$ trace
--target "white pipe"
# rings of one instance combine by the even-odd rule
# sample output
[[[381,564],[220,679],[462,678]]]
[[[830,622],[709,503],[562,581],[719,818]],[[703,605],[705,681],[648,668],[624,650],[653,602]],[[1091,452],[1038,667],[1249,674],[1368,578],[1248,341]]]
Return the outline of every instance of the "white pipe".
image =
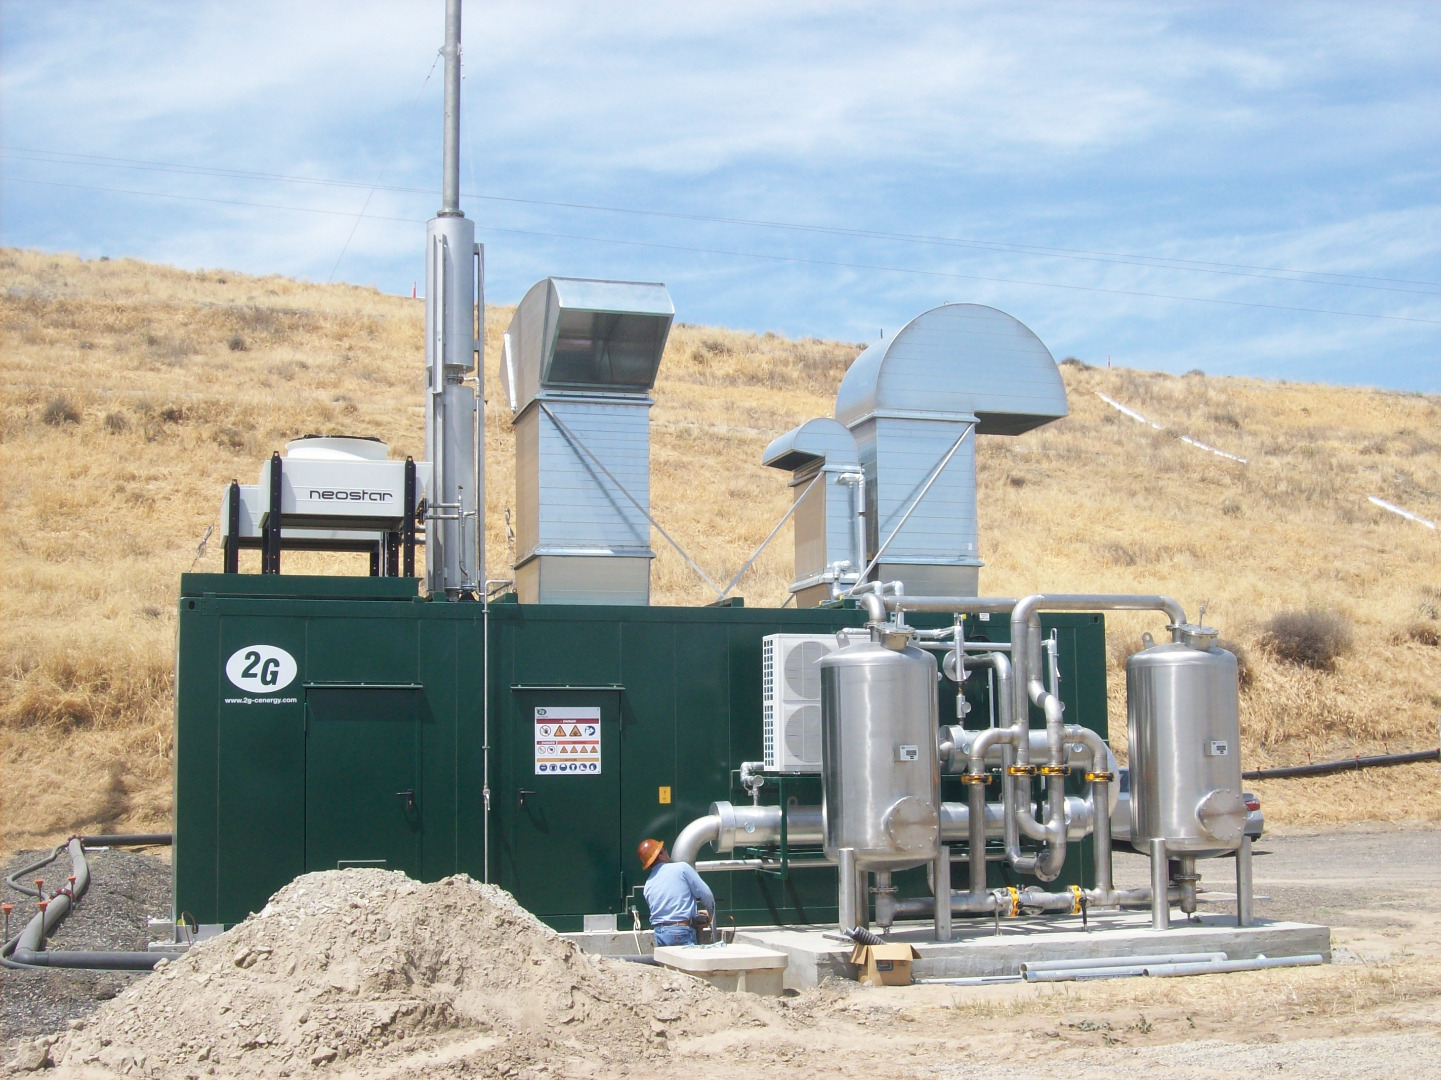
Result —
[[[1269,958],[1264,956],[1247,960],[1231,960],[1208,963],[1161,965],[1147,968],[1147,974],[1154,977],[1175,977],[1202,974],[1247,971],[1299,966],[1320,966],[1325,962],[1322,954],[1306,954],[1296,956]]]
[[[1103,957],[1077,958],[1048,961],[1024,962],[1020,965],[1022,973],[1060,970],[1117,967],[1139,964],[1147,965],[1225,961],[1229,957],[1224,951],[1201,952],[1152,955],[1138,957]]]

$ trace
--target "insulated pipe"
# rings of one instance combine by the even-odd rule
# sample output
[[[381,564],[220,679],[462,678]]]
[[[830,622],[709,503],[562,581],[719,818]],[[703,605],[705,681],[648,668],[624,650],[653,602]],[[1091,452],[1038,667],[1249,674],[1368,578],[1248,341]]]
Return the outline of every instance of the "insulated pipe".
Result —
[[[1091,767],[1089,777],[1089,804],[1092,812],[1093,868],[1096,893],[1103,895],[1109,894],[1113,888],[1113,865],[1111,839],[1109,790],[1111,771],[1111,755],[1108,745],[1093,731],[1076,724],[1064,728],[1065,740],[1083,742],[1091,751]]]
[[[975,915],[992,913],[999,907],[1005,912],[1012,901],[1008,890],[988,890],[978,900],[969,891],[953,891],[950,895],[953,914]],[[1028,887],[1017,894],[1017,907],[1068,912],[1074,911],[1078,898],[1074,891],[1050,892],[1034,887]],[[1113,891],[1106,897],[1100,896],[1096,890],[1082,890],[1081,895],[1090,907],[1145,907],[1151,904],[1151,890],[1147,888]],[[934,917],[935,901],[933,897],[891,899],[888,906],[893,919],[917,919]],[[1180,899],[1180,890],[1168,888],[1166,894],[1168,902]]]
[[[673,845],[671,855],[673,861],[694,865],[701,847],[708,844],[720,854],[719,844],[721,821],[719,815],[709,814],[694,820],[684,827]]]
[[[969,729],[954,724],[941,726],[938,739],[939,763],[944,774],[953,775],[967,771],[970,745],[977,736],[991,730],[1007,730],[999,725],[995,728]],[[1067,764],[1084,769],[1090,765],[1091,751],[1089,745],[1083,750],[1076,750],[1072,744],[1087,740],[1066,738]],[[1046,752],[1046,735],[1042,729],[1029,729],[1031,757],[1044,756]],[[993,741],[988,748],[985,764],[989,769],[1002,765],[1002,744]],[[1108,760],[1113,772],[1117,766],[1113,756]]]
[[[758,846],[779,843],[781,836],[782,807],[775,805],[737,805],[727,802],[712,803],[708,814],[694,820],[684,827],[672,847],[671,856],[674,861],[694,864],[701,848],[709,844],[717,854],[726,854],[734,850],[737,844]],[[786,818],[788,844],[799,846],[820,845],[824,839],[824,827],[820,808],[813,806],[794,806],[787,809]]]
[[[885,599],[886,607],[890,610],[900,612],[961,613],[1009,613],[1018,601],[1014,598],[990,597],[956,597],[909,595],[899,595]]]
[[[1030,701],[1045,709],[1045,700],[1051,697],[1042,682],[1041,639],[1039,613],[1043,611],[1084,611],[1107,610],[1164,611],[1171,619],[1170,627],[1178,628],[1186,622],[1185,612],[1177,600],[1160,595],[1096,594],[1033,594],[1015,602],[1011,610],[1012,659],[1016,675],[1012,689],[1014,713],[1019,716],[1027,715]]]
[[[671,849],[673,861],[695,864],[701,849],[709,844],[717,854],[728,854],[739,844],[759,846],[779,843],[781,807],[774,805],[753,806],[715,803],[711,813],[693,820],[682,829]],[[791,806],[787,811],[788,843],[797,846],[815,846],[823,843],[824,835],[820,808],[816,806]],[[968,803],[946,801],[940,804],[940,836],[943,843],[969,842],[972,817]],[[1006,819],[1003,804],[985,801],[983,814],[987,838],[1005,837]],[[1085,836],[1093,827],[1094,816],[1086,799],[1068,795],[1066,815],[1074,823],[1079,820],[1084,828],[1079,831]]]
[[[866,625],[880,625],[886,621],[886,609],[883,599],[874,592],[856,593],[856,598],[859,604],[866,612]]]
[[[1173,598],[1157,595],[1094,594],[1034,594],[1019,600],[1011,610],[1012,661],[1015,669],[1012,684],[1013,714],[1027,718],[1031,702],[1042,709],[1046,723],[1048,755],[1047,768],[1058,770],[1049,776],[1046,820],[1041,838],[1044,845],[1033,872],[1043,880],[1055,880],[1065,861],[1064,776],[1058,771],[1064,768],[1064,704],[1044,685],[1039,612],[1043,610],[1162,610],[1170,617],[1173,639],[1186,620],[1183,608]],[[1018,764],[1029,763],[1020,754],[1029,750],[1028,746],[1018,746]]]
[[[971,743],[967,770],[977,777],[987,771],[985,758],[992,744],[1002,746],[1002,807],[1004,818],[1003,835],[1006,858],[1011,866],[1021,872],[1034,872],[1035,856],[1021,854],[1020,837],[1022,833],[1037,839],[1043,838],[1030,815],[1030,795],[1029,782],[1023,789],[1011,769],[1011,764],[1024,765],[1028,762],[1030,735],[1026,712],[1015,712],[1013,690],[1014,676],[1011,658],[1001,652],[991,652],[969,658],[968,663],[991,668],[997,678],[998,727],[982,733]],[[1015,601],[992,599],[980,603],[999,605],[1013,605]],[[897,603],[913,601],[917,598],[899,597]],[[920,598],[929,602],[940,602],[944,598]],[[951,606],[965,601],[959,598],[949,602]]]
[[[969,894],[972,902],[980,903],[986,894],[987,878],[987,865],[985,857],[986,841],[985,787],[978,783],[970,783],[968,787]],[[937,896],[949,895],[949,883],[945,893],[938,890]],[[938,905],[937,916],[940,908],[947,905]]]

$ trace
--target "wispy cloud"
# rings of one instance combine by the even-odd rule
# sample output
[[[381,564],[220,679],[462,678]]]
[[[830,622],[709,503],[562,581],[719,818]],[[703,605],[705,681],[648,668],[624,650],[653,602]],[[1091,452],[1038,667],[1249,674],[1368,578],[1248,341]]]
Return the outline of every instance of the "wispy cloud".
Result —
[[[1441,9],[1431,4],[1148,4],[481,4],[466,4],[465,188],[494,194],[1106,252],[1441,282],[1441,83],[1431,43],[1441,38]],[[489,296],[508,301],[551,271],[668,280],[684,320],[867,340],[943,300],[992,302],[1032,324],[1057,353],[1183,370],[1188,367],[1441,390],[1441,326],[1279,310],[1305,307],[1441,320],[1441,299],[1422,295],[1032,254],[470,200],[466,210],[489,231]],[[440,79],[429,78],[440,37],[441,3],[0,3],[0,127],[6,145],[277,173],[438,189]],[[326,278],[345,244],[366,190],[46,162],[11,153],[4,159],[4,242]],[[403,292],[420,273],[419,225],[435,208],[435,196],[378,190],[340,265],[340,277]],[[148,196],[25,184],[41,180],[154,193]],[[1259,305],[1233,307],[1133,295],[1139,292]]]

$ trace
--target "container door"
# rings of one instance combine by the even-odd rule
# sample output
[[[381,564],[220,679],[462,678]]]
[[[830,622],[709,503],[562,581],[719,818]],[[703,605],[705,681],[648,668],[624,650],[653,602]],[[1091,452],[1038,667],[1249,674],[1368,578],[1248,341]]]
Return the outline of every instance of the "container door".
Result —
[[[620,823],[620,717],[618,692],[611,690],[566,690],[513,690],[517,737],[510,757],[512,790],[496,794],[510,800],[508,841],[512,891],[521,904],[540,917],[620,912],[623,904]]]
[[[425,802],[421,788],[420,752],[428,706],[420,687],[308,687],[306,693],[305,869],[311,871],[363,866],[403,871],[414,877],[421,876],[421,847]]]

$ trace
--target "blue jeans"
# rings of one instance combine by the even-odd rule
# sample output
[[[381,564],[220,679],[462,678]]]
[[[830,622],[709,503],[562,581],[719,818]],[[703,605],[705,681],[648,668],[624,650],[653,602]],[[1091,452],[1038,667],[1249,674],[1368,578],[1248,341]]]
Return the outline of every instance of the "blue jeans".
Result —
[[[696,936],[694,928],[687,924],[659,926],[653,928],[656,946],[679,946],[696,944]]]

